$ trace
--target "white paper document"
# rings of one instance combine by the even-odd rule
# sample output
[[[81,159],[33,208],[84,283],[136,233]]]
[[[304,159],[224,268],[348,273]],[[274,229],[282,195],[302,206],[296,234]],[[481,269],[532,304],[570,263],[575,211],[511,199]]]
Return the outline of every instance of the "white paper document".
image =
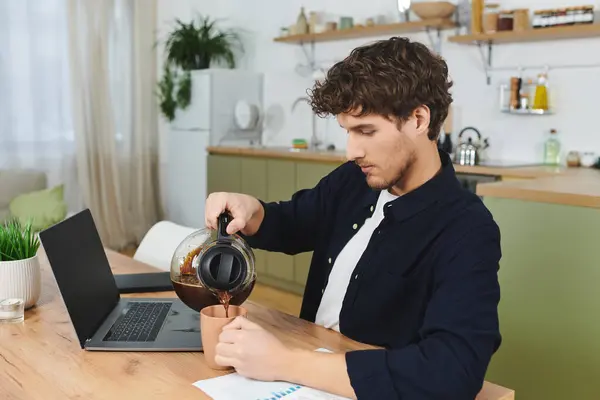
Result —
[[[215,400],[276,400],[280,399],[287,400],[346,400],[346,398],[342,397],[299,385],[286,382],[265,382],[246,378],[236,373],[232,373],[220,377],[197,381],[193,385],[201,390]],[[321,351],[330,352],[327,349],[319,349],[316,351]]]

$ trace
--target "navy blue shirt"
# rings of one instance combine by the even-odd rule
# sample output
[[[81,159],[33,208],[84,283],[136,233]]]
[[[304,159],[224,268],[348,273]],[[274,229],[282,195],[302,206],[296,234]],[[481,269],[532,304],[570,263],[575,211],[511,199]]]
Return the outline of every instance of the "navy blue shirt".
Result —
[[[474,399],[481,389],[489,362],[501,341],[497,310],[500,294],[497,274],[501,255],[499,230],[490,213],[476,195],[463,189],[457,179],[448,154],[441,152],[442,168],[438,174],[420,187],[388,203],[384,209],[384,219],[373,234],[352,275],[341,309],[339,324],[341,333],[357,341],[382,347],[375,350],[350,351],[345,355],[351,384],[359,399]],[[314,188],[298,191],[288,201],[264,203],[265,216],[257,234],[246,238],[251,247],[289,254],[314,251],[304,295],[300,317],[313,322],[336,257],[373,211],[380,191],[370,189],[360,168],[351,161],[342,165],[325,177]]]

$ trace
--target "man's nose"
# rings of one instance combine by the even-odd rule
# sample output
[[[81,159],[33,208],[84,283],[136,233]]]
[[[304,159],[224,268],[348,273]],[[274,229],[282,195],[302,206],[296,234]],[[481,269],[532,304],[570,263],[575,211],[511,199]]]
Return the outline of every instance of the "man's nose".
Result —
[[[346,158],[350,161],[355,161],[364,157],[364,151],[361,145],[360,146],[360,141],[357,134],[349,133],[347,137],[346,154]]]

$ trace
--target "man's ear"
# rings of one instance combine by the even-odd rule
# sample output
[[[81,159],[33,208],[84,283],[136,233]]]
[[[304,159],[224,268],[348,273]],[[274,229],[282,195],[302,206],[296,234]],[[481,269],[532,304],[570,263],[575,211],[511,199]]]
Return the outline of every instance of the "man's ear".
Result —
[[[416,123],[416,128],[418,135],[424,134],[427,135],[428,133],[430,121],[430,110],[425,104],[416,108],[413,113]]]

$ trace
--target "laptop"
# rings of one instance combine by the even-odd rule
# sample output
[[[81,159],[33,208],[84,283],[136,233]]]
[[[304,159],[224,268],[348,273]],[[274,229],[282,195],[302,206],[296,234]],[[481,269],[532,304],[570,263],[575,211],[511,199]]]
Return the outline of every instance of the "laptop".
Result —
[[[200,330],[199,313],[189,308],[177,298],[121,298],[103,246],[90,211],[86,209],[41,232],[39,236],[82,349],[101,351],[202,351]]]

